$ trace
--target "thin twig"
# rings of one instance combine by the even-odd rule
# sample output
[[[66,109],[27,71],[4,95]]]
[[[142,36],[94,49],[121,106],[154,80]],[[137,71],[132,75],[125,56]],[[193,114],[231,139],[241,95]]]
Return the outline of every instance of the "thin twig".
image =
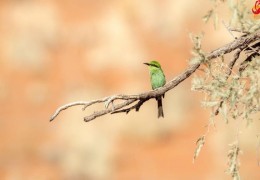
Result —
[[[227,26],[223,20],[222,23],[226,29],[227,29],[231,36],[235,39],[237,39],[237,37],[233,35],[235,34],[232,33],[232,29]]]
[[[50,121],[54,120],[60,113],[61,111],[65,110],[70,107],[81,105],[87,106],[86,105],[90,104],[90,102],[86,101],[77,101],[75,102],[69,103],[62,106],[58,108],[52,116],[51,115]]]
[[[139,100],[138,103],[135,104],[135,105],[128,108],[123,109],[116,111],[114,111],[110,114],[120,113],[125,112],[127,115],[132,109],[136,109],[134,110],[139,111],[140,107],[142,106],[145,101],[147,101],[147,99],[143,99],[145,100]]]
[[[238,29],[230,27],[228,27],[228,30],[231,31],[237,32],[245,34],[249,34],[250,32]]]
[[[87,122],[94,120],[96,118],[112,112],[114,111],[112,110],[114,109],[111,108],[107,109],[95,112],[92,114],[88,116],[84,117],[84,121]],[[131,104],[137,100],[132,99],[128,99],[130,100],[127,100],[122,103],[115,105],[114,108],[116,110],[120,109]]]

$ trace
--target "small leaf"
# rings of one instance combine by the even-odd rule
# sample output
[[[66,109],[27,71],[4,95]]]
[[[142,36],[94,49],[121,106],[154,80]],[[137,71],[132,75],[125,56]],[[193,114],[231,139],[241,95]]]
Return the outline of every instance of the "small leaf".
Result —
[[[219,15],[215,13],[214,16],[214,29],[216,30],[218,26],[218,20],[219,22],[218,16]]]
[[[204,82],[203,78],[199,77],[194,77],[192,80],[192,86],[191,90],[195,91],[196,90],[201,90],[203,88],[203,84]]]
[[[202,19],[206,24],[212,16],[214,12],[212,8],[211,10],[208,11],[206,15],[205,14]]]
[[[235,141],[235,142],[229,145],[231,147],[229,151],[228,152],[228,167],[229,165],[227,172],[228,173],[233,177],[231,178],[238,180],[240,179],[239,170],[239,157],[238,157],[241,152],[238,142],[239,141]]]
[[[219,102],[217,101],[203,101],[201,102],[203,107],[213,107],[219,104]]]
[[[205,143],[205,135],[204,135],[200,137],[196,142],[197,147],[196,147],[193,158],[193,164],[197,158],[198,157],[201,150]]]
[[[226,103],[224,101],[220,109],[220,112],[226,123],[227,125],[228,123],[228,108]]]

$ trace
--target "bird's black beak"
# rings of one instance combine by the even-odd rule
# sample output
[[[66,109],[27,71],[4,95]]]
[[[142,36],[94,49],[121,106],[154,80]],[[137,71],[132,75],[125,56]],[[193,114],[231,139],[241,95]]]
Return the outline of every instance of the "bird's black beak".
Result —
[[[147,63],[142,63],[149,66],[151,64]]]

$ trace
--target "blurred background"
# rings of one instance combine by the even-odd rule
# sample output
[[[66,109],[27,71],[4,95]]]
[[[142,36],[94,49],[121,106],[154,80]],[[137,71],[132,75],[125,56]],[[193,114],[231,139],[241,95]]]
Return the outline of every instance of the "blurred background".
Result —
[[[196,140],[207,131],[209,111],[201,107],[200,101],[204,95],[191,91],[190,78],[168,93],[163,101],[165,118],[157,119],[156,101],[152,100],[144,104],[138,113],[133,111],[127,115],[123,114],[107,115],[88,123],[83,122],[83,117],[104,106],[96,106],[81,112],[81,107],[74,107],[62,112],[51,124],[49,119],[59,105],[80,100],[86,101],[116,94],[133,94],[151,90],[148,69],[143,63],[152,60],[157,60],[161,63],[168,81],[183,71],[188,65],[192,44],[189,38],[189,32],[199,33],[204,32],[203,47],[204,51],[211,51],[233,40],[221,22],[215,31],[212,21],[205,25],[201,19],[213,5],[212,1],[142,0],[105,0],[0,0],[0,124],[0,179],[13,180],[54,180],[65,179],[70,180],[145,179],[231,179],[226,173],[228,145],[236,138],[236,122],[232,122],[227,126],[223,120],[218,120],[216,128],[211,130],[206,139],[206,143],[194,165],[192,161]],[[257,127],[249,127],[242,130],[241,140],[243,152],[241,156],[241,174],[244,179],[260,179],[260,174],[257,164],[256,147],[257,141],[256,137]],[[227,4],[220,6],[220,21],[228,22]]]

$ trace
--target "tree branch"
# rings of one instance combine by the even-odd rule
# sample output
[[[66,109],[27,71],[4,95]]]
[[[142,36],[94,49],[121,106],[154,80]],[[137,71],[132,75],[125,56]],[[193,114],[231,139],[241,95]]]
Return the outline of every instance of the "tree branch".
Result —
[[[50,121],[52,121],[59,115],[61,111],[66,110],[67,108],[80,105],[83,106],[82,110],[85,110],[86,108],[95,104],[104,103],[106,109],[96,111],[92,114],[85,117],[84,120],[87,122],[91,121],[98,117],[102,116],[109,113],[118,113],[123,112],[127,113],[134,109],[138,111],[145,102],[149,100],[163,95],[167,92],[175,87],[179,84],[186,79],[198,69],[201,64],[201,62],[190,65],[184,72],[183,72],[170,81],[164,86],[155,90],[145,92],[135,95],[116,95],[105,97],[104,98],[90,101],[79,101],[66,104],[58,108],[52,116],[51,115]],[[260,38],[260,32],[259,30],[251,34],[244,35],[236,39],[230,43],[209,53],[205,55],[206,61],[209,61],[223,55],[231,52],[236,51],[233,61],[230,62],[230,70],[234,66],[235,62],[238,58],[241,51],[251,43],[255,41]],[[133,106],[132,104],[137,101]]]

